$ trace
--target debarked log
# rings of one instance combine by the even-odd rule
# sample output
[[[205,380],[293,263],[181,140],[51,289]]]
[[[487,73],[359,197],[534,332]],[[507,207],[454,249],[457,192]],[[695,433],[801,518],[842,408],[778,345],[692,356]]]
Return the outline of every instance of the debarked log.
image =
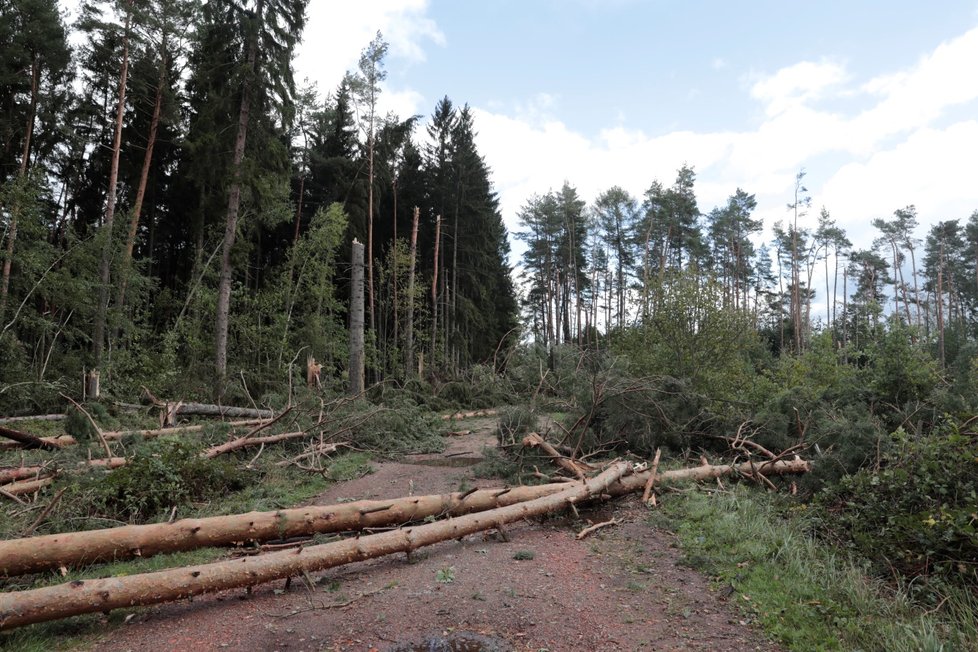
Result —
[[[180,520],[170,523],[140,525],[47,535],[0,541],[0,576],[11,576],[68,566],[209,547],[225,546],[250,541],[260,542],[269,540],[397,525],[439,516],[457,516],[506,506],[554,494],[568,488],[567,482],[540,485],[476,490],[471,492],[364,501],[325,506],[311,506],[284,510]],[[750,462],[739,465],[719,465],[667,471],[657,474],[656,486],[687,480],[697,481],[739,473],[751,473]],[[810,463],[802,460],[755,464],[753,469],[765,475],[797,474],[810,471]],[[650,474],[646,471],[628,476],[609,487],[607,494],[619,495],[642,490]]]
[[[117,608],[162,603],[210,592],[249,586],[399,552],[407,552],[445,540],[454,539],[516,521],[558,510],[603,492],[632,468],[626,463],[616,463],[588,482],[563,485],[560,492],[509,506],[423,525],[308,547],[207,564],[136,575],[92,580],[79,580],[55,586],[0,594],[0,630],[94,612],[104,612]]]

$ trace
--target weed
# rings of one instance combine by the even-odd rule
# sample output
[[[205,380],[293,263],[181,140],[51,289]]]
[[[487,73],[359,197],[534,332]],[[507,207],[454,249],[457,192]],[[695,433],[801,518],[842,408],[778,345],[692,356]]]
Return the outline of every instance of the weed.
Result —
[[[534,552],[530,550],[518,550],[513,556],[512,558],[517,561],[528,560],[533,560],[535,556]]]
[[[436,582],[446,584],[453,583],[455,580],[455,567],[447,567],[438,570],[435,576]]]

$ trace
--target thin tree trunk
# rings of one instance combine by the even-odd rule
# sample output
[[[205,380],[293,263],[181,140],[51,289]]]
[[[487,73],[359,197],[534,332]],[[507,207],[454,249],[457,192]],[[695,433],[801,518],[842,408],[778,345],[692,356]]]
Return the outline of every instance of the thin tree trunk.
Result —
[[[395,176],[392,181],[393,209],[393,220],[392,218],[393,230],[392,269],[392,277],[393,281],[392,286],[393,322],[393,339],[395,350],[399,342],[399,317],[398,294],[398,259],[397,236],[397,185]]]
[[[18,172],[18,179],[22,181],[26,178],[29,167],[30,151],[35,122],[39,81],[39,60],[36,52],[32,56],[31,77],[31,96],[20,165]],[[2,280],[0,280],[0,321],[2,321],[5,315],[9,289],[9,282],[17,234],[18,206],[14,205],[11,210],[6,249],[2,270]]]
[[[355,239],[352,245],[351,272],[350,338],[349,393],[355,396],[363,394],[365,382],[364,327],[364,294],[363,289],[364,246]]]
[[[374,111],[372,100],[368,140],[368,234],[366,258],[368,280],[369,326],[371,331],[375,330],[375,305],[374,290],[373,235],[374,207],[374,150],[373,133]]]
[[[232,164],[232,181],[229,191],[225,230],[222,248],[222,261],[220,273],[216,311],[215,328],[216,332],[215,349],[216,394],[219,398],[223,398],[227,373],[227,348],[232,272],[231,255],[235,243],[240,204],[242,179],[242,167],[250,118],[253,77],[256,71],[257,49],[257,36],[253,36],[249,45],[247,73],[243,85]],[[263,19],[263,3],[259,2],[257,20]]]
[[[420,209],[416,206],[413,211],[412,228],[410,242],[410,263],[408,281],[408,295],[407,318],[405,338],[406,372],[406,377],[414,376],[414,294],[418,230]]]
[[[161,62],[153,113],[136,196],[132,210],[121,266],[118,291],[116,299],[116,306],[121,310],[124,306],[130,265],[133,255],[135,241],[143,203],[145,196],[156,138],[161,115],[163,92],[163,86],[165,82],[165,58]]]
[[[100,267],[100,281],[93,336],[93,349],[94,371],[98,371],[101,365],[104,347],[107,316],[111,261],[112,257],[113,226],[117,194],[118,171],[121,152],[121,143],[128,71],[129,39],[131,20],[131,1],[127,10],[123,43],[122,64],[119,81],[114,138],[105,214],[102,230],[105,240],[103,244]]]
[[[431,292],[432,326],[431,335],[431,343],[430,347],[431,355],[430,365],[435,364],[435,353],[437,337],[438,315],[437,287],[438,283],[439,263],[440,238],[441,230],[441,215],[436,215],[434,250],[434,265]]]
[[[943,308],[943,279],[944,257],[944,245],[941,241],[940,249],[937,284],[936,297],[937,314],[938,344],[939,359],[942,369],[945,365],[944,317]]]

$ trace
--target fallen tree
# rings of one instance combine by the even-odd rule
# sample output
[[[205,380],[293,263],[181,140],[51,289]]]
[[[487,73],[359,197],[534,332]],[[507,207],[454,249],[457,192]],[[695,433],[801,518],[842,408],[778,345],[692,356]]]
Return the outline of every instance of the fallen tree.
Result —
[[[485,409],[483,410],[478,410],[466,412],[458,412],[451,414],[442,416],[442,420],[455,420],[479,417],[494,416],[499,412],[495,409]]]
[[[64,420],[67,416],[63,414],[49,414],[44,415],[5,417],[0,417],[0,424],[6,424],[25,421],[45,421]]]
[[[112,431],[106,431],[102,433],[105,440],[114,441],[122,439],[128,436],[137,436],[147,439],[174,434],[181,434],[201,431],[207,428],[213,427],[213,424],[198,424],[194,425],[178,426],[161,428]],[[42,437],[37,439],[54,450],[78,444],[75,438],[69,435],[61,435],[56,437]],[[248,427],[263,424],[266,420],[258,418],[227,422],[226,425],[231,428]],[[0,442],[0,450],[24,448],[24,444],[18,441]]]
[[[33,449],[58,450],[61,446],[51,441],[40,438],[28,433],[9,428],[5,426],[0,426],[0,436],[10,439],[19,444],[24,448]]]
[[[44,467],[40,466],[23,466],[0,469],[0,485],[30,478],[36,477],[44,471]]]
[[[235,407],[210,404],[196,403],[180,403],[175,410],[175,415],[186,416],[215,416],[233,418],[249,418],[270,419],[275,416],[272,410],[264,409]]]
[[[604,492],[632,468],[626,463],[615,463],[595,478],[583,483],[562,486],[562,490],[554,494],[492,510],[428,524],[313,546],[226,561],[137,575],[93,580],[78,580],[65,584],[24,591],[0,593],[0,630],[94,612],[105,612],[115,608],[162,603],[210,592],[249,586],[399,552],[407,552],[445,540],[454,539],[516,521],[558,510]]]
[[[580,479],[585,477],[586,473],[594,470],[594,467],[588,464],[572,458],[566,457],[556,450],[551,444],[546,441],[537,433],[529,433],[522,441],[523,447],[540,448],[545,454],[551,458],[556,465]]]
[[[503,507],[551,495],[567,489],[568,483],[559,483],[498,489],[485,489],[462,493],[408,497],[388,500],[361,501],[327,506],[313,506],[291,509],[194,519],[183,519],[170,523],[151,524],[56,534],[0,541],[0,575],[11,576],[69,566],[210,547],[224,546],[251,541],[259,542],[278,539],[397,525],[443,515],[456,516]],[[667,471],[657,474],[656,485],[756,472],[769,475],[795,474],[810,471],[810,463],[802,459],[754,464],[709,466]],[[629,476],[611,485],[606,493],[613,496],[643,490],[649,476],[648,471]]]

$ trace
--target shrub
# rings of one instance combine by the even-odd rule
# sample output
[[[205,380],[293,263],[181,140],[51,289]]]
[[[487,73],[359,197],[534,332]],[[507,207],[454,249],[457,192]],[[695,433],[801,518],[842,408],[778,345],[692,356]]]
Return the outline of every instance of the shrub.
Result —
[[[816,503],[822,526],[835,538],[855,548],[868,557],[885,562],[887,566],[910,578],[938,578],[978,586],[978,440],[958,432],[956,425],[947,423],[928,438],[912,438],[899,429],[892,437],[892,446],[882,454],[880,469],[865,469],[846,477],[820,494]]]

